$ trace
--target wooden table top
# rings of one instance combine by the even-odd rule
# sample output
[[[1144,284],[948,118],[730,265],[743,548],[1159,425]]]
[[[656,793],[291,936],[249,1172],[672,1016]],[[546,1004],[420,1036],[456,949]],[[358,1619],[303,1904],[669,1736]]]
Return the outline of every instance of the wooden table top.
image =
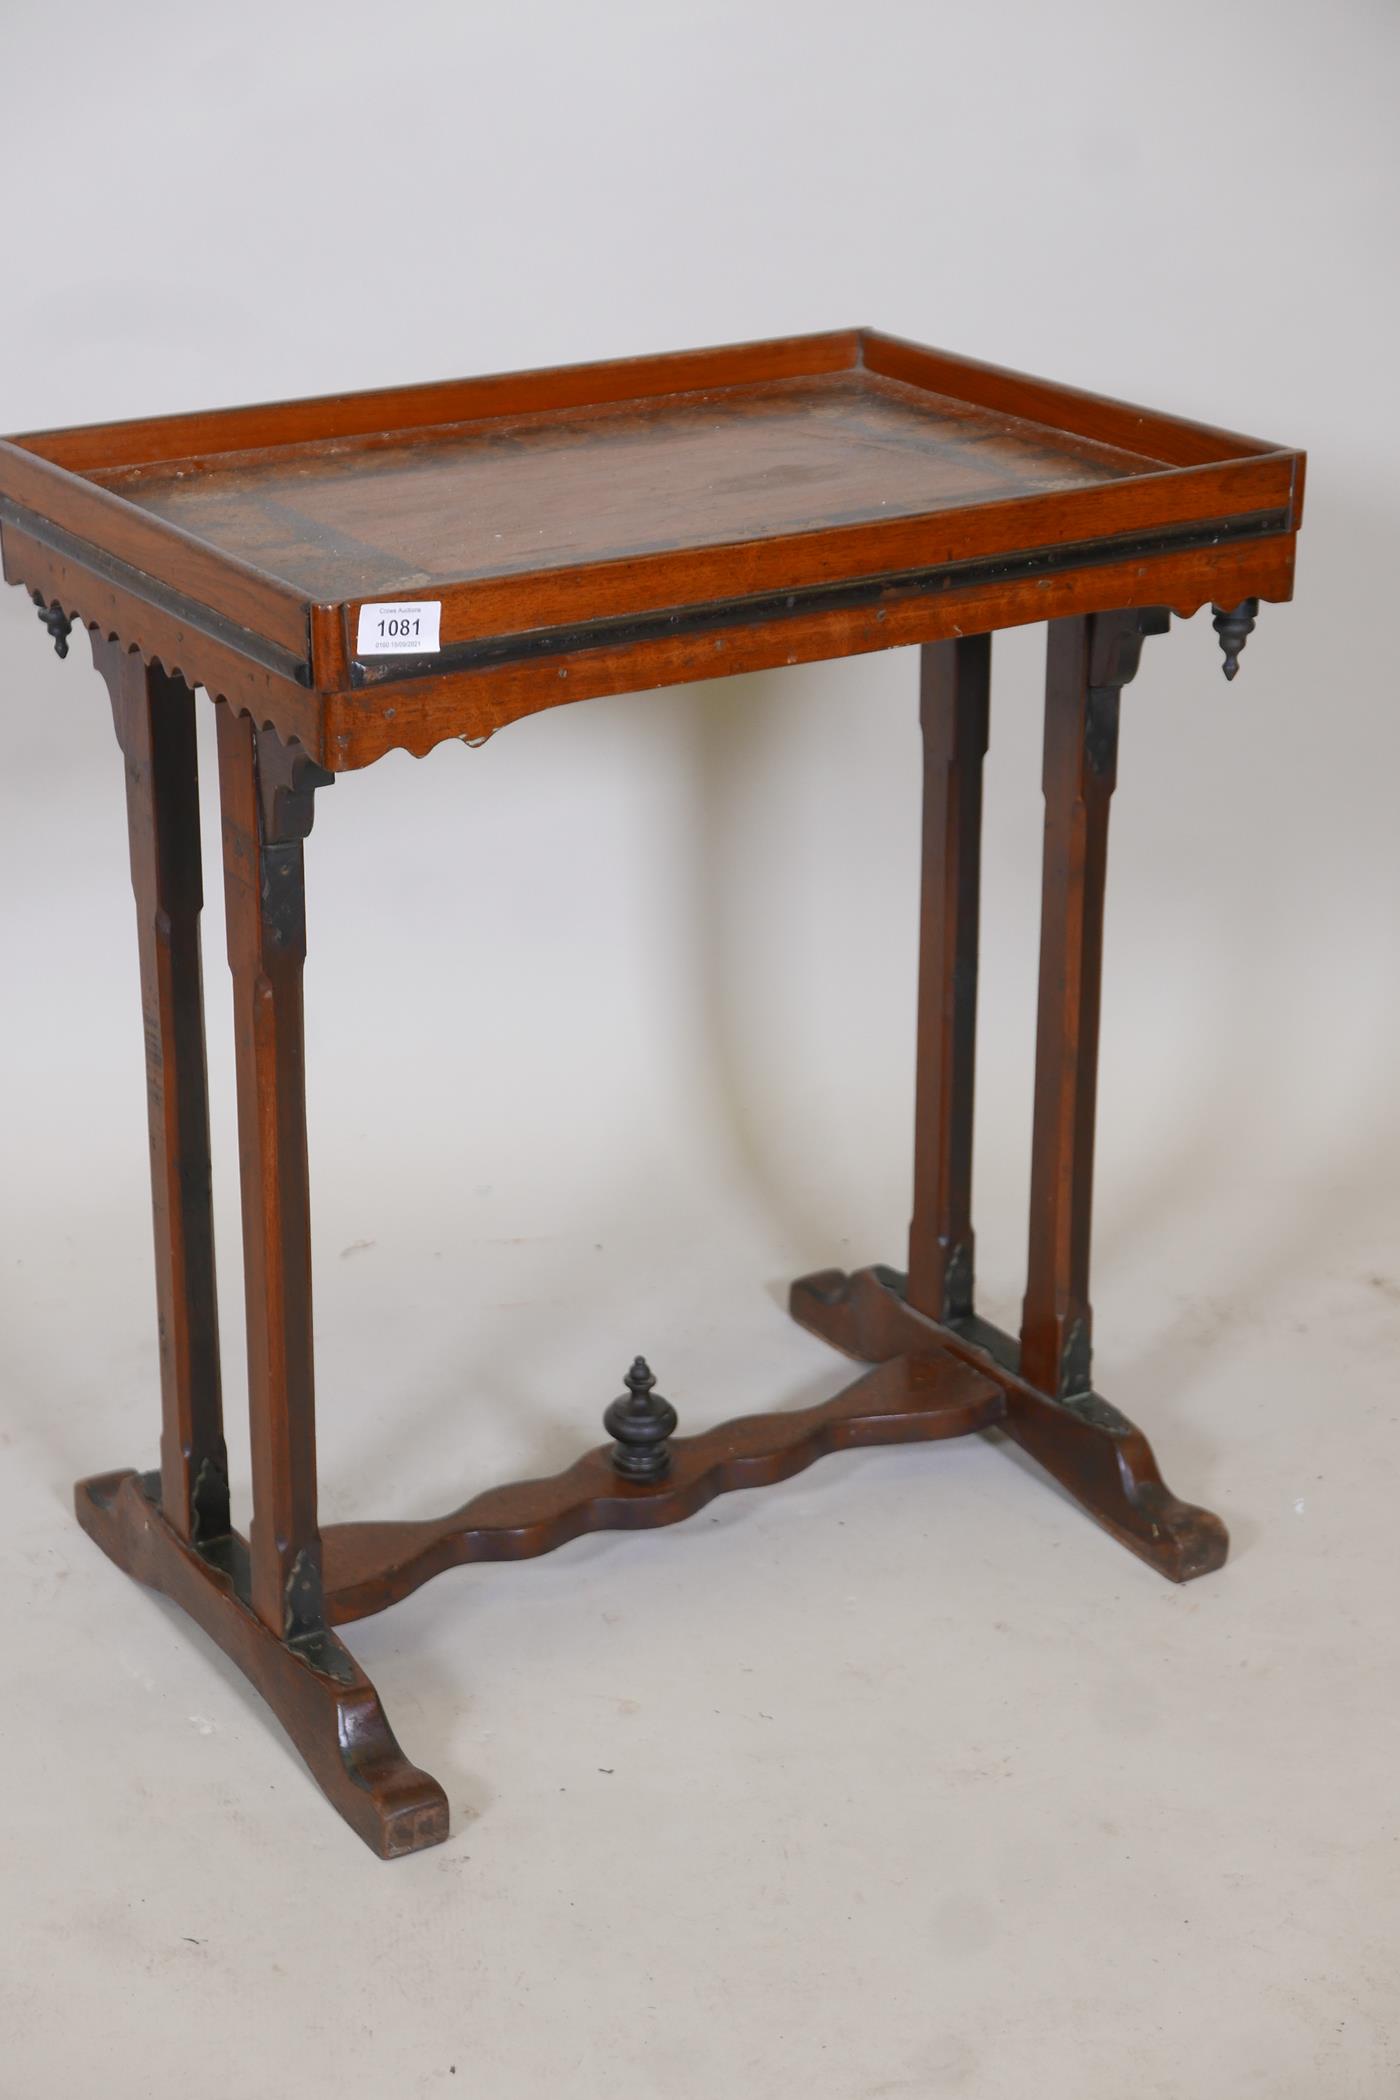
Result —
[[[472,421],[350,443],[326,440],[219,457],[99,470],[91,477],[142,509],[293,584],[315,600],[387,599],[487,578],[506,578],[947,511],[1059,490],[1090,488],[1157,469],[1160,462],[985,410],[859,369],[568,411]]]
[[[421,752],[447,735],[478,737],[516,716],[565,700],[1134,603],[1197,604],[1289,595],[1304,466],[1301,453],[949,356],[867,330],[707,351],[30,435],[0,443],[0,530],[7,578],[298,739],[334,771],[365,763],[398,744]],[[374,611],[408,601],[428,606],[439,625],[437,648],[381,656],[362,644]]]

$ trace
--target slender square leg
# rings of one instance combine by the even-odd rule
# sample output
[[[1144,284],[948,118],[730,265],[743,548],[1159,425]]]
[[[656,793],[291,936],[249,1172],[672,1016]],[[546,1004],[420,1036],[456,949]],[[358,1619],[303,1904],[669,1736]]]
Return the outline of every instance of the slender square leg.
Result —
[[[257,1680],[335,1805],[384,1856],[436,1843],[447,1835],[447,1803],[440,1786],[404,1760],[374,1690],[325,1621],[322,1544],[317,1517],[309,1188],[302,994],[306,941],[304,842],[311,829],[314,791],[333,778],[300,752],[220,702],[217,713],[228,948],[233,981],[248,1354],[253,1501],[245,1579],[229,1570],[237,1603],[259,1632],[234,1619],[239,1642],[258,1663]]]
[[[252,1606],[270,1631],[290,1639],[323,1626],[321,1542],[317,1522],[310,1225],[304,1058],[303,975],[306,947],[303,843],[311,828],[314,789],[330,777],[222,703],[217,711],[228,950],[233,984],[254,1509],[249,1533]]]
[[[125,767],[132,887],[135,895],[145,1044],[162,1408],[160,1498],[163,1517],[183,1539],[201,1543],[225,1535],[230,1527],[227,1461],[223,1429],[211,1190],[210,1146],[200,931],[203,898],[193,695],[187,686],[114,643],[93,636],[94,661],[107,682]]]
[[[1057,620],[1049,628],[1043,782],[1045,818],[1041,945],[1027,1287],[1023,1310],[1020,1371],[1028,1383],[1059,1398],[1089,1391],[1091,1382],[1090,1240],[1108,823],[1116,772],[1121,689],[1136,673],[1144,635],[1165,632],[1170,618],[1163,610]]]
[[[910,1232],[908,1301],[934,1320],[957,1321],[973,1311],[974,1239],[971,1211],[983,760],[988,746],[991,636],[983,635],[927,645],[922,649],[920,714],[923,749],[923,827],[914,1170],[914,1205]]]

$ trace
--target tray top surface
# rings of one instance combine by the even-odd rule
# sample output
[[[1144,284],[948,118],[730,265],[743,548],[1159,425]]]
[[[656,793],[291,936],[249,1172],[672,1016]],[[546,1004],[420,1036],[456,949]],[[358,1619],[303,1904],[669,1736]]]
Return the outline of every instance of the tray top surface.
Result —
[[[1089,487],[1162,471],[1162,461],[858,369],[556,410],[96,471],[88,476],[128,503],[322,600],[399,596],[420,588],[940,512]]]
[[[398,749],[422,754],[450,736],[478,742],[509,721],[571,701],[1133,607],[1225,605],[1290,596],[1306,461],[1302,452],[866,328],[37,431],[0,440],[0,551],[5,579],[30,591],[57,641],[73,620],[244,712],[336,773]],[[395,626],[382,616],[399,600],[418,601],[412,624]]]

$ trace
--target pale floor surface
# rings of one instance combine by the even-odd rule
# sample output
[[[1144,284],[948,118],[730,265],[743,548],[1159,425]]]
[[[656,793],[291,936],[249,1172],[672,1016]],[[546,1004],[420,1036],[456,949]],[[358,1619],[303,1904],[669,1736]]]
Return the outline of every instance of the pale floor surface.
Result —
[[[596,1537],[535,1563],[454,1573],[350,1634],[409,1753],[445,1782],[453,1813],[446,1846],[380,1865],[325,1806],[241,1679],[168,1605],[130,1587],[77,1531],[65,1505],[74,1474],[154,1458],[154,1360],[144,1308],[145,1238],[116,1225],[140,1189],[114,1194],[112,1215],[8,1227],[3,1499],[5,1849],[0,2088],[5,2100],[175,2100],[189,2091],[594,2100],[852,2100],[965,2093],[989,2100],[1400,2094],[1396,1439],[1400,1250],[1377,1168],[1374,1215],[1357,1188],[1214,1192],[1205,1217],[1165,1205],[1147,1228],[1108,1237],[1100,1267],[1100,1384],[1149,1429],[1170,1483],[1227,1516],[1236,1550],[1225,1573],[1178,1591],[1117,1548],[1008,1448],[984,1440],[834,1458],[773,1492],[724,1498],[687,1526],[627,1539]],[[456,1246],[437,1229],[318,1256],[327,1513],[428,1512],[482,1482],[562,1465],[586,1442],[634,1347],[649,1347],[687,1426],[835,1390],[850,1371],[784,1320],[770,1285],[823,1255],[715,1202],[680,1218],[634,1194],[598,1232],[567,1224],[546,1246],[468,1211]],[[387,1310],[338,1344],[367,1299]],[[826,1261],[899,1252],[827,1246]]]

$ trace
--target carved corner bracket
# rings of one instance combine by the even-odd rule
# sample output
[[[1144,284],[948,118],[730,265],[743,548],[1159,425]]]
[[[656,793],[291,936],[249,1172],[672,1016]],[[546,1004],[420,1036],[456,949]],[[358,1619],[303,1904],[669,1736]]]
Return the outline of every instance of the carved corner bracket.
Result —
[[[264,727],[255,731],[263,845],[268,846],[299,844],[309,838],[314,820],[314,797],[316,789],[333,785],[336,776],[310,757],[300,745],[284,743],[274,729]]]
[[[1095,615],[1093,620],[1090,650],[1089,683],[1092,688],[1120,690],[1134,678],[1139,667],[1143,643],[1150,636],[1163,634],[1169,630],[1171,614],[1167,607],[1141,607]]]
[[[1138,673],[1144,639],[1169,631],[1171,614],[1167,607],[1142,607],[1098,614],[1090,620],[1085,757],[1092,772],[1099,776],[1112,776],[1116,762],[1120,692]]]
[[[305,956],[306,939],[303,846],[313,827],[315,790],[333,784],[335,776],[311,758],[300,745],[285,743],[270,726],[252,728],[257,801],[259,887],[265,935],[274,951]]]

